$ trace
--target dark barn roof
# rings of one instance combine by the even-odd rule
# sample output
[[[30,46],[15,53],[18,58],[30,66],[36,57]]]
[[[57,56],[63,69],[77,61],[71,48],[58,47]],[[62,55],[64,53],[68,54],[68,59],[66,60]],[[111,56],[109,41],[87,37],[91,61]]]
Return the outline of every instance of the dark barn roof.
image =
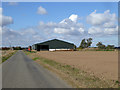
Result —
[[[64,41],[56,39],[54,39],[52,40],[46,41],[41,43],[37,43],[37,45],[49,45],[49,48],[52,49],[56,49],[59,48],[57,49],[64,48],[71,48],[72,49],[74,45],[75,44]]]

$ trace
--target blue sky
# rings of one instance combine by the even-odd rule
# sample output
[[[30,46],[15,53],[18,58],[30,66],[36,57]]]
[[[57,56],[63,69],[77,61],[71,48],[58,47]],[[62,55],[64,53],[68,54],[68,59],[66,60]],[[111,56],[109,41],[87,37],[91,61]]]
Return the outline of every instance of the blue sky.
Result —
[[[4,16],[8,16],[12,18],[12,22],[2,27],[6,29],[3,32],[3,45],[5,46],[9,46],[9,44],[14,45],[26,46],[31,45],[35,43],[45,41],[51,39],[56,38],[64,40],[75,43],[78,47],[79,45],[81,40],[84,38],[92,37],[93,39],[93,45],[91,46],[95,46],[98,41],[100,41],[107,45],[108,44],[113,44],[117,46],[118,42],[117,36],[117,32],[115,28],[117,28],[117,19],[115,22],[115,19],[118,15],[118,4],[116,1],[115,3],[111,2],[75,2],[77,3],[70,2],[72,3],[64,2],[59,3],[49,2],[43,2],[45,3],[37,2],[27,2],[11,3],[6,2],[2,3],[3,14]],[[6,35],[9,35],[7,36],[8,38],[11,33],[13,35],[9,38],[5,39]],[[65,26],[61,26],[60,22],[63,21],[64,25]],[[4,42],[6,41],[4,40],[8,40],[11,42],[10,43]],[[105,20],[102,20],[102,16],[103,18],[105,15]],[[21,35],[25,39],[20,39]],[[108,26],[104,28],[103,24]],[[32,41],[32,37],[36,37],[37,39],[34,38]],[[101,32],[100,30],[104,29],[105,30]],[[19,40],[14,40],[15,37]],[[18,36],[16,36],[15,35],[15,33],[18,34]],[[37,9],[41,6],[40,10]],[[96,21],[98,20],[102,21],[100,22]],[[108,15],[108,19],[106,15]],[[92,16],[89,15],[92,14]],[[73,21],[70,20],[72,19]],[[66,22],[64,21],[67,20]],[[39,23],[42,22],[41,24]],[[112,22],[110,23],[107,22]],[[99,23],[97,24],[94,23]],[[69,25],[72,24],[71,26]],[[10,34],[7,33],[9,32]]]
[[[83,18],[83,20],[81,21],[79,21],[85,23],[85,19],[87,15],[88,15],[95,10],[97,10],[97,12],[102,13],[106,10],[110,10],[111,13],[116,13],[116,15],[118,14],[117,11],[118,13],[117,9],[118,11],[117,3],[114,3],[110,2],[112,3],[107,2],[102,3],[98,2],[94,3],[93,2],[89,3],[90,2],[86,3],[82,2],[76,3],[78,2],[72,3],[65,3],[65,2],[54,3],[50,2],[46,3],[38,2],[40,3],[34,2],[23,2],[23,3],[21,2],[17,5],[12,5],[12,6],[7,3],[4,2],[2,5],[2,6],[4,10],[3,14],[6,15],[10,16],[14,18],[14,24],[10,26],[12,27],[10,28],[17,29],[18,29],[30,26],[37,25],[39,21],[50,22],[48,21],[59,22],[64,19],[68,17],[72,14],[76,14]],[[47,10],[48,14],[46,15],[40,15],[36,13],[37,9],[40,5],[41,6],[45,8]]]

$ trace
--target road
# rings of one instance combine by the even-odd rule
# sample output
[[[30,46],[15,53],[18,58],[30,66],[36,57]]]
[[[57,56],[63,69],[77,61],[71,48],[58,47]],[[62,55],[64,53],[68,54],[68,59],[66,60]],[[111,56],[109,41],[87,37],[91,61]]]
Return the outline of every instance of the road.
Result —
[[[3,88],[67,88],[72,87],[70,86],[65,82],[54,74],[46,69],[42,67],[42,66],[35,62],[26,55],[25,55],[23,51],[18,51],[17,53],[13,55],[13,56],[3,63],[2,68],[2,79],[3,77],[2,84]]]

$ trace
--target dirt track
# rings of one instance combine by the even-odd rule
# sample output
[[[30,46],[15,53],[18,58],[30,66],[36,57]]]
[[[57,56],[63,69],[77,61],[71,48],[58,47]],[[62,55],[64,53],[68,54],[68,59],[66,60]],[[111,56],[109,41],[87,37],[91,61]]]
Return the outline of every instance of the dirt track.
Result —
[[[111,79],[118,80],[118,52],[116,51],[60,51],[52,52],[44,51],[40,51],[42,52],[37,52],[36,54],[41,56],[47,58],[54,60],[58,62],[67,64],[72,65],[76,67],[91,73],[93,73],[98,76],[104,76],[106,78]]]

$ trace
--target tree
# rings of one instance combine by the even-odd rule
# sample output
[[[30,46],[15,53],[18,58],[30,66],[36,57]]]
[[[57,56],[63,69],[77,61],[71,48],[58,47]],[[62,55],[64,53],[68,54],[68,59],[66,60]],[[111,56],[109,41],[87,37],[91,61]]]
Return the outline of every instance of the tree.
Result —
[[[99,42],[95,45],[99,47],[102,45],[102,42]]]
[[[114,45],[107,45],[106,49],[107,47],[108,51],[110,49],[114,49],[115,48]]]
[[[82,49],[87,47],[87,44],[84,38],[81,42],[80,46],[78,47],[81,48],[82,48]]]
[[[87,47],[90,47],[92,43],[92,38],[88,38],[90,39],[87,39]]]
[[[20,47],[13,47],[14,50],[21,50],[23,49],[19,46]]]
[[[103,44],[102,43],[102,42],[99,42],[95,45],[99,47],[97,48],[104,49],[107,47]]]
[[[78,47],[83,49],[84,48],[90,47],[92,43],[92,38],[88,38],[87,40],[85,39],[82,40],[80,46]]]

